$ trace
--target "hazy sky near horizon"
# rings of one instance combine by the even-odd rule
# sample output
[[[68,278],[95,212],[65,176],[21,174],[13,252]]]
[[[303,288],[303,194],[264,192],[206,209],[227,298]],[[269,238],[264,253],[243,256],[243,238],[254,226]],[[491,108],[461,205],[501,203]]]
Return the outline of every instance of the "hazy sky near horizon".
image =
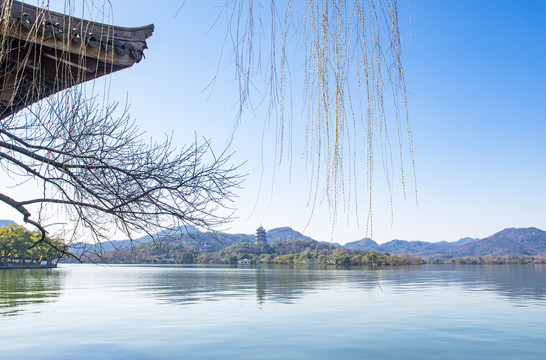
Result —
[[[380,243],[395,239],[434,241],[455,241],[462,237],[486,237],[506,227],[536,227],[546,229],[546,51],[546,23],[543,19],[546,9],[546,1],[458,0],[409,0],[411,11],[403,0],[398,5],[410,120],[413,135],[419,206],[415,205],[411,167],[406,168],[407,201],[403,197],[400,182],[394,183],[392,224],[386,187],[379,183],[374,189],[373,239]],[[237,91],[232,69],[219,60],[225,33],[222,21],[214,25],[222,1],[189,1],[178,11],[184,0],[161,1],[161,7],[142,0],[112,0],[113,22],[120,26],[138,26],[154,23],[156,28],[142,62],[109,77],[110,99],[131,102],[131,113],[146,136],[161,137],[170,133],[181,145],[202,137],[212,140],[212,146],[220,151],[226,144],[233,129]],[[234,160],[242,163],[241,172],[248,175],[232,206],[238,218],[229,225],[228,232],[252,233],[262,223],[266,229],[289,226],[317,240],[344,243],[364,238],[366,211],[360,210],[359,225],[353,215],[341,213],[334,230],[331,225],[331,215],[325,205],[316,208],[312,216],[308,201],[310,174],[296,144],[290,180],[288,162],[275,166],[274,124],[266,125],[265,137],[262,144],[264,125],[263,111],[244,114],[233,141]],[[16,214],[1,204],[0,217],[23,222]],[[220,76],[212,92],[204,91],[218,68]],[[294,142],[304,142],[304,137],[295,130]],[[5,190],[9,183],[4,176],[0,188]],[[361,191],[366,194],[365,184],[357,184]],[[363,199],[360,209],[367,208],[367,199]]]

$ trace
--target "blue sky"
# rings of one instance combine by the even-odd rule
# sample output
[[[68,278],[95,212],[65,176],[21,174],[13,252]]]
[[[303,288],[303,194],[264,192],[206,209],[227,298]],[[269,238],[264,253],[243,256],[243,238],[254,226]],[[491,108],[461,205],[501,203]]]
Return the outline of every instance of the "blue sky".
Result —
[[[485,237],[507,227],[537,227],[546,230],[546,141],[546,67],[546,23],[543,19],[546,9],[545,1],[457,1],[410,0],[410,12],[405,1],[399,1],[400,30],[414,144],[419,205],[416,207],[412,180],[407,181],[408,195],[405,201],[398,181],[394,185],[394,216],[392,225],[386,187],[380,182],[374,189],[373,237],[379,243],[395,239],[434,241],[454,241],[466,236]],[[162,6],[150,5],[149,1],[113,0],[113,23],[122,26],[137,26],[154,23],[156,27],[144,60],[132,68],[109,77],[111,99],[123,101],[127,97],[131,104],[131,113],[148,136],[161,137],[172,132],[175,139],[181,144],[193,141],[196,136],[209,138],[219,151],[224,147],[232,130],[237,89],[233,77],[233,70],[221,62],[219,78],[212,93],[202,92],[215,74],[225,33],[222,21],[213,26],[221,1],[188,1],[175,17],[182,0],[161,1]],[[338,222],[332,229],[330,212],[326,206],[316,208],[312,217],[308,201],[310,178],[298,144],[304,141],[295,131],[294,160],[290,182],[287,162],[275,167],[274,124],[268,126],[263,144],[264,157],[260,156],[262,147],[263,112],[245,114],[232,142],[236,161],[243,162],[242,172],[248,174],[238,198],[232,206],[238,209],[237,220],[230,224],[228,232],[252,233],[261,223],[266,229],[287,225],[316,239],[344,243],[365,237],[365,212],[361,210],[359,223],[353,214],[340,214]],[[2,207],[0,213],[19,222],[18,218]]]

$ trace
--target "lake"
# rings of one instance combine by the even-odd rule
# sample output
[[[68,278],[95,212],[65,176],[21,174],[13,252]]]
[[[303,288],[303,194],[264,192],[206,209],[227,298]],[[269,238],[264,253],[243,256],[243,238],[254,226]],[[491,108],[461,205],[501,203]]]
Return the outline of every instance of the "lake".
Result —
[[[61,265],[55,270],[0,270],[0,358],[47,359],[274,359],[544,359],[546,351],[546,265],[429,265],[378,269],[375,274],[367,268],[288,267],[126,266]]]

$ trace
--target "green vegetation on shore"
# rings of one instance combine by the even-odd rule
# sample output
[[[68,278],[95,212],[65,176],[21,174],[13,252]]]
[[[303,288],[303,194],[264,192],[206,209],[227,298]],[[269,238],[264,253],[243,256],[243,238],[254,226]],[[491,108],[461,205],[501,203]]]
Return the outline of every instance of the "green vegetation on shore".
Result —
[[[94,262],[104,262],[114,264],[237,264],[242,260],[251,264],[295,264],[356,265],[363,266],[375,264],[380,266],[434,264],[531,264],[546,263],[546,258],[538,256],[532,257],[508,256],[458,257],[434,259],[423,259],[419,257],[405,252],[399,253],[394,252],[390,253],[377,251],[371,252],[336,246],[309,239],[300,239],[289,241],[279,241],[269,244],[256,244],[248,242],[238,242],[215,252],[200,252],[193,247],[176,240],[168,240],[158,244],[151,242],[97,254],[88,254],[82,258]]]
[[[301,239],[290,241],[279,241],[272,244],[257,244],[245,242],[236,243],[219,251],[211,253],[200,253],[194,249],[178,242],[164,242],[160,244],[147,243],[128,248],[112,251],[96,256],[89,256],[90,261],[105,261],[109,263],[161,263],[184,264],[236,264],[241,260],[245,259],[254,264],[258,263],[269,264],[315,264],[338,265],[370,265],[374,263],[378,265],[401,265],[420,264],[424,262],[419,258],[406,253],[400,255],[374,252],[375,253],[366,252],[339,247],[334,247],[327,243],[322,243],[308,239]]]
[[[26,230],[23,226],[17,225],[11,225],[0,228],[0,266],[4,266],[18,264],[39,264],[45,261],[48,265],[52,264],[62,256],[62,251],[58,250],[65,250],[66,246],[64,242],[58,238],[46,238],[48,243],[41,243],[35,244],[41,237],[40,233],[33,232]]]
[[[488,255],[481,257],[473,257],[469,256],[445,259],[428,259],[423,262],[430,264],[546,264],[546,257],[534,256],[492,256]]]

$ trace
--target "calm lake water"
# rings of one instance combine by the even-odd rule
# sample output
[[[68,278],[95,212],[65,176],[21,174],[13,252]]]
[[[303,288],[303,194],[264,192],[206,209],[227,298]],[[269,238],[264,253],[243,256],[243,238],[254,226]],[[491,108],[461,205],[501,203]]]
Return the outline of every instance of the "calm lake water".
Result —
[[[350,269],[295,267],[164,267],[129,266],[60,265],[56,270],[0,270],[0,358],[41,359],[388,359],[544,359],[546,351],[546,265],[461,266],[432,265],[378,269],[377,280],[369,269]]]

